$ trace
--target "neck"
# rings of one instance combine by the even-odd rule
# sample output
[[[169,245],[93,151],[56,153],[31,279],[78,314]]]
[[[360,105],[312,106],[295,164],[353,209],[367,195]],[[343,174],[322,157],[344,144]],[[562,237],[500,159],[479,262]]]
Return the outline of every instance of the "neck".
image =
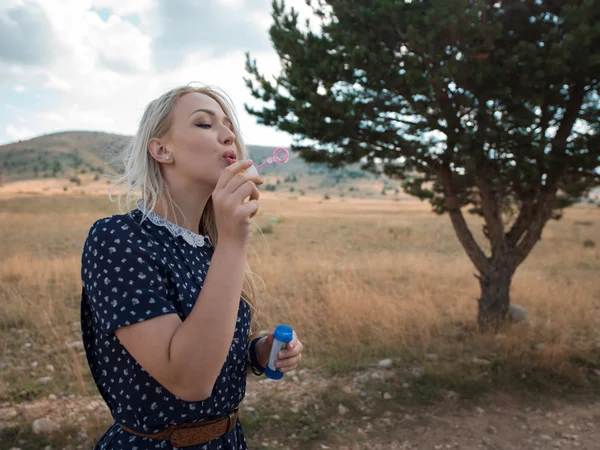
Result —
[[[165,193],[159,198],[153,211],[171,222],[183,227],[192,232],[198,234],[200,221],[204,210],[212,192],[206,189],[200,189],[196,186],[191,186],[182,184],[172,183],[169,187],[170,196]]]

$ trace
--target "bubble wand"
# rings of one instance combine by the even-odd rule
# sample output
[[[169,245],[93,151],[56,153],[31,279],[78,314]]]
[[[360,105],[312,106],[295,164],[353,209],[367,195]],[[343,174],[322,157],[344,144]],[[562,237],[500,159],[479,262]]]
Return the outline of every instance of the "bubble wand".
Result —
[[[289,154],[288,150],[282,147],[279,147],[274,150],[273,156],[268,156],[264,162],[257,166],[251,165],[246,171],[254,175],[258,175],[258,169],[266,165],[271,165],[275,163],[275,162],[280,163],[286,163],[289,159]],[[283,153],[283,156],[277,156],[281,153]]]
[[[285,374],[275,367],[275,362],[278,358],[279,351],[285,350],[288,344],[293,338],[293,329],[287,325],[281,324],[275,328],[273,342],[270,351],[269,360],[264,372],[267,377],[273,380],[280,380]],[[253,165],[248,168],[247,171],[254,175],[258,176],[258,169],[266,165],[271,165],[276,162],[281,163],[286,163],[289,159],[289,154],[288,150],[282,147],[279,147],[274,150],[272,157],[267,157],[265,161],[256,167]],[[277,155],[283,153],[282,157]]]

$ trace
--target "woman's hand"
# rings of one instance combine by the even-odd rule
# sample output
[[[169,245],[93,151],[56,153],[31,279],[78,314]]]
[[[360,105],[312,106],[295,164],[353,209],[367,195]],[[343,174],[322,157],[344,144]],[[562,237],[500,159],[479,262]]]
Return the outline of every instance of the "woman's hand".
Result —
[[[289,342],[286,349],[279,351],[277,359],[275,362],[275,367],[282,372],[288,372],[296,368],[302,357],[303,345],[294,331],[292,341]],[[255,346],[257,358],[262,367],[266,367],[269,361],[270,352],[274,338],[274,333],[270,333],[258,341]]]
[[[252,165],[252,161],[246,160],[237,162],[224,169],[212,194],[212,199],[214,207],[218,232],[220,241],[241,242],[246,244],[250,241],[251,230],[250,219],[255,216],[258,210],[258,201],[260,194],[255,184],[262,184],[263,180],[257,175],[250,173],[240,173]]]

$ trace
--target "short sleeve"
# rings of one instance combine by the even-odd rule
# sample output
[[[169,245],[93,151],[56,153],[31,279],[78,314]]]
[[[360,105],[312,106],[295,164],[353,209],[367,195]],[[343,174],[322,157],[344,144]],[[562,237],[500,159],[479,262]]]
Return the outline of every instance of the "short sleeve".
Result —
[[[142,230],[141,226],[127,216],[114,216],[96,222],[91,228],[82,253],[82,266],[81,273],[83,287],[86,293],[90,309],[95,317],[102,331],[108,334],[120,328],[164,314],[177,313],[173,303],[168,300],[167,275],[166,265],[159,253],[158,243],[151,240]]]

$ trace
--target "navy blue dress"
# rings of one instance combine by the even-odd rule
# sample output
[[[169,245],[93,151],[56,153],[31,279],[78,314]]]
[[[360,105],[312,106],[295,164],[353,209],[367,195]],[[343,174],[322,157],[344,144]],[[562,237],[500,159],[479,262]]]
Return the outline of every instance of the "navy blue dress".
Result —
[[[143,222],[139,204],[138,208],[125,215],[116,215],[96,221],[91,228],[82,253],[82,289],[81,317],[82,335],[87,358],[96,386],[107,404],[115,421],[95,446],[96,450],[122,449],[135,450],[174,449],[170,442],[138,437],[122,430],[118,425],[120,423],[133,430],[145,434],[157,432],[169,425],[216,419],[222,417],[239,405],[245,395],[246,379],[246,362],[251,313],[247,304],[240,299],[234,338],[210,397],[200,402],[183,401],[172,394],[142,368],[121,344],[114,332],[118,328],[165,314],[177,314],[183,321],[191,311],[202,287],[214,249],[207,236],[198,235],[176,225],[152,212]],[[209,443],[185,448],[189,450],[247,449],[241,424],[239,420],[234,430]]]

